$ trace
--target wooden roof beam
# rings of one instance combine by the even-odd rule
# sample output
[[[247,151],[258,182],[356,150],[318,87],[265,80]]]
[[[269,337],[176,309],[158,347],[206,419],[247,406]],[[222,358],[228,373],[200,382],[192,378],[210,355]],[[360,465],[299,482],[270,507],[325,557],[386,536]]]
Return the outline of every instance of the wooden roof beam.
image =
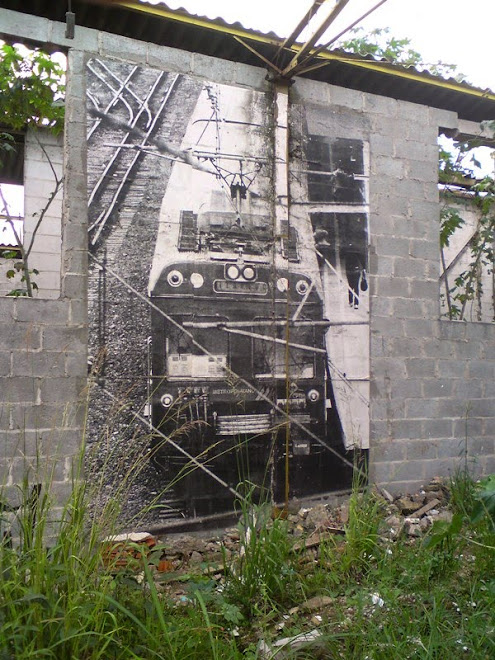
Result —
[[[312,49],[316,43],[344,8],[348,4],[349,0],[337,0],[336,4],[330,8],[327,16],[323,20],[318,28],[313,33],[287,66],[282,72],[282,76],[286,78],[293,76],[293,71]],[[325,0],[329,5],[331,0],[330,0]]]

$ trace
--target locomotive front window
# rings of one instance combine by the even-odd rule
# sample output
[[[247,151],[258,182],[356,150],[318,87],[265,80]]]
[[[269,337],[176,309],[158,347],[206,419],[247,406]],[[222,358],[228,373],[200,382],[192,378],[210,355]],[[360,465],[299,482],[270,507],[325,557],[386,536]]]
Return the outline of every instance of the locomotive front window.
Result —
[[[166,355],[167,373],[170,378],[181,378],[185,377],[207,379],[217,379],[225,377],[225,369],[228,365],[228,336],[223,332],[211,326],[211,322],[219,323],[224,322],[228,319],[216,317],[198,316],[190,315],[175,319],[180,323],[187,322],[187,332],[191,334],[196,342],[207,350],[207,354],[197,346],[189,335],[175,326],[167,324],[166,329],[166,344],[165,349]],[[200,327],[204,324],[210,327]]]
[[[310,326],[302,326],[290,329],[288,336],[285,325],[276,325],[264,329],[260,332],[260,327],[254,326],[253,332],[264,335],[263,338],[254,337],[253,342],[253,361],[255,378],[273,378],[284,379],[288,377],[293,380],[313,378],[315,373],[313,349],[315,345],[314,329]]]

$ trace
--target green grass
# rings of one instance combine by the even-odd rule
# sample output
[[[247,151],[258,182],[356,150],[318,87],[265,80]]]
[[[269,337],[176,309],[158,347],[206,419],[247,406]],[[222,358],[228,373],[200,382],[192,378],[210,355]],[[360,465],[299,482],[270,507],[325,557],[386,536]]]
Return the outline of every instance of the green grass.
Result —
[[[414,540],[404,536],[391,543],[380,535],[386,510],[383,502],[371,489],[355,487],[349,503],[349,517],[344,537],[333,536],[319,546],[317,556],[293,549],[295,540],[285,519],[272,519],[269,505],[240,505],[239,531],[242,551],[225,561],[222,581],[197,573],[183,582],[188,597],[178,606],[166,592],[153,567],[162,552],[159,548],[143,565],[142,579],[102,561],[101,538],[118,530],[118,497],[125,498],[125,487],[95,512],[95,492],[78,480],[48,546],[54,515],[49,483],[43,484],[38,498],[33,498],[32,486],[27,481],[20,489],[20,505],[17,511],[2,514],[4,530],[11,526],[15,537],[12,542],[7,535],[0,544],[0,659],[49,658],[75,660],[97,659],[158,658],[169,660],[261,658],[257,645],[317,628],[322,634],[315,644],[292,652],[284,651],[286,657],[374,660],[467,658],[488,659],[495,656],[495,566],[494,477],[476,484],[465,471],[456,475],[450,487],[453,520],[435,524],[424,538]],[[332,598],[315,613],[295,608],[314,595]],[[316,613],[322,621],[311,621]]]

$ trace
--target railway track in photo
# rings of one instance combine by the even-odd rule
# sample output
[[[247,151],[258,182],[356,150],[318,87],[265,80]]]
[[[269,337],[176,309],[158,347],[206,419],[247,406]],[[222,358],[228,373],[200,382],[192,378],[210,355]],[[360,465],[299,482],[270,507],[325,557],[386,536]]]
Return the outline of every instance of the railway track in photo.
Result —
[[[202,84],[189,77],[114,61],[93,59],[88,64],[87,104],[88,108],[88,241],[90,254],[119,274],[135,290],[146,295],[149,271],[156,242],[160,209],[173,162],[170,158],[157,157],[152,141],[161,139],[177,149],[180,145]],[[98,384],[93,387],[89,412],[89,442],[98,444],[98,453],[91,458],[95,470],[108,469],[109,494],[112,482],[117,483],[124,478],[137,454],[145,452],[149,441],[146,426],[134,418],[125,401],[131,403],[139,413],[143,413],[149,392],[149,339],[151,328],[149,307],[114,278],[90,260],[88,292],[90,332],[90,357],[93,363],[99,362]],[[151,465],[146,467],[131,490],[126,506],[126,515],[133,515],[161,491],[165,478]],[[177,517],[180,504],[170,492],[153,516],[165,520]],[[105,390],[118,399],[122,405],[113,405]],[[113,466],[104,467],[110,459]]]

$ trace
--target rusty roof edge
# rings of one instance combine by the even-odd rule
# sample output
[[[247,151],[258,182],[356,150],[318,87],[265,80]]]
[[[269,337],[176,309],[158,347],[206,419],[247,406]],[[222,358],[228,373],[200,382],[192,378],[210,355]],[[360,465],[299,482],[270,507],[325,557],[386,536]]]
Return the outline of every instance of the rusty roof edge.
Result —
[[[466,83],[461,83],[451,79],[445,79],[427,72],[422,72],[412,67],[406,67],[381,60],[370,59],[356,54],[332,51],[320,51],[316,57],[320,60],[335,61],[408,80],[418,83],[440,88],[455,92],[473,96],[495,102],[495,93],[488,89],[482,89]],[[97,4],[120,7],[195,26],[220,32],[226,35],[235,36],[279,47],[285,41],[276,35],[266,34],[243,27],[240,23],[230,24],[220,18],[212,19],[202,16],[197,16],[189,13],[184,9],[171,10],[165,4],[157,5],[146,4],[137,0],[96,0]],[[297,52],[303,47],[295,42],[288,50]]]

